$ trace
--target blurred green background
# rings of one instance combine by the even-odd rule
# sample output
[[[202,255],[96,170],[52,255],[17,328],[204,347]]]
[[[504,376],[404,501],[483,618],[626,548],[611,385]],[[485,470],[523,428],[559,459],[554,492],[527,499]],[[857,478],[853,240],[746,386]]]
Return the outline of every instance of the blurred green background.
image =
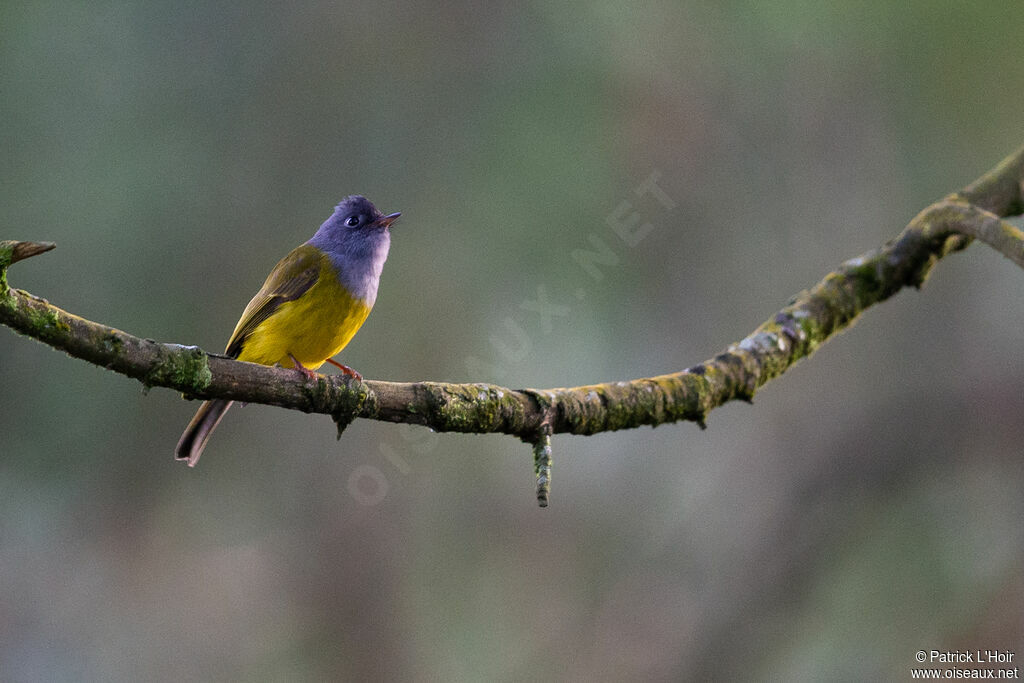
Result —
[[[563,386],[665,373],[699,362],[737,341],[836,265],[886,241],[926,204],[968,183],[1023,143],[1024,19],[1016,3],[928,2],[904,3],[523,3],[513,6],[411,3],[3,3],[0,14],[0,238],[54,240],[59,250],[13,267],[11,282],[80,315],[147,337],[221,350],[242,309],[278,258],[309,237],[343,195],[363,192],[384,211],[401,211],[375,312],[340,359],[375,379],[489,381],[515,387]],[[1024,273],[987,247],[976,245],[940,264],[925,289],[901,293],[746,404],[715,410],[704,433],[691,423],[594,437],[556,437],[552,508],[537,509],[529,448],[507,437],[445,435],[361,420],[337,443],[330,419],[255,405],[231,411],[195,471],[173,461],[172,449],[195,406],[0,329],[0,680],[462,680],[906,679],[918,649],[1024,649],[1024,462]],[[596,281],[570,257],[594,236],[606,241],[619,260]],[[653,230],[630,248],[607,225],[624,201]],[[565,311],[550,324],[521,304],[536,299],[539,285]],[[634,192],[653,173],[675,208]]]

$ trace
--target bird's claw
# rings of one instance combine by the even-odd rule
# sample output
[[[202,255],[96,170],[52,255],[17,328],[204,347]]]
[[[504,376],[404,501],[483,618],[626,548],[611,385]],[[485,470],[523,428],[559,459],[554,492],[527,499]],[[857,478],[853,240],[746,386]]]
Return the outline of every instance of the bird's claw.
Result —
[[[363,379],[360,373],[353,369],[332,359],[328,358],[327,362],[333,365],[341,370],[343,374],[353,377],[361,383]]]
[[[294,368],[300,372],[308,380],[312,381],[316,379],[316,373],[302,365],[292,354],[288,354],[293,363]]]

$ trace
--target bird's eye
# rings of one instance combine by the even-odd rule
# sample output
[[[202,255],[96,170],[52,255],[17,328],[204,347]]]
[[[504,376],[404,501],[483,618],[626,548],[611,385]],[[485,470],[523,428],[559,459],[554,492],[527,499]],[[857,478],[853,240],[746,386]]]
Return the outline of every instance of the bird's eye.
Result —
[[[350,216],[345,222],[346,225],[350,227],[356,227],[360,221],[358,216]]]

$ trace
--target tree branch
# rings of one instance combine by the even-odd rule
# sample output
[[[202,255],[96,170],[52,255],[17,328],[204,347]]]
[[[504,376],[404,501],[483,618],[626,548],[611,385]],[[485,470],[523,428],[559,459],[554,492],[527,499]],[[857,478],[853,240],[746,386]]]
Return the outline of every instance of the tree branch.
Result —
[[[355,418],[424,425],[436,431],[509,434],[535,445],[539,500],[546,503],[550,478],[550,434],[588,434],[689,420],[703,426],[709,411],[733,399],[751,400],[757,389],[812,353],[829,338],[853,323],[865,308],[885,300],[907,286],[920,287],[938,260],[979,238],[1024,268],[1024,233],[1001,219],[1024,210],[1024,147],[959,193],[955,193],[920,212],[898,236],[881,247],[844,263],[815,286],[795,296],[789,304],[749,335],[713,358],[674,374],[569,388],[514,390],[488,383],[401,383],[319,375],[311,382],[292,370],[235,361],[194,347],[143,339],[68,313],[31,294],[8,287],[5,274],[9,264],[53,248],[50,243],[0,242],[0,323],[76,357],[139,380],[146,385],[176,389],[190,398],[223,398],[332,415],[340,431]]]

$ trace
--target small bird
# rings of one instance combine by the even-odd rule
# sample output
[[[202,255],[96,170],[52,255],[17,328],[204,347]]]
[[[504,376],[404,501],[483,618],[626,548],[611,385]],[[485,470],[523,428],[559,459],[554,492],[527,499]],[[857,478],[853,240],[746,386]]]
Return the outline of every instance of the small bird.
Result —
[[[273,268],[262,287],[247,305],[227,345],[225,355],[243,361],[294,368],[311,380],[323,362],[329,362],[360,381],[362,375],[330,358],[344,348],[363,324],[375,303],[380,275],[390,247],[390,227],[401,213],[382,214],[364,196],[352,195],[343,200],[310,240],[294,249]],[[211,434],[234,401],[214,398],[202,404],[182,435],[176,447],[176,458],[195,466]]]

